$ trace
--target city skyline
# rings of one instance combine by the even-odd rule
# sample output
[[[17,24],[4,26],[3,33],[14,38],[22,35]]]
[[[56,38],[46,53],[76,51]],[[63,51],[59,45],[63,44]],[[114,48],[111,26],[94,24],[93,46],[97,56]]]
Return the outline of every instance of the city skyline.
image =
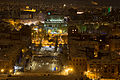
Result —
[[[120,80],[120,4],[120,0],[0,0],[0,80]]]

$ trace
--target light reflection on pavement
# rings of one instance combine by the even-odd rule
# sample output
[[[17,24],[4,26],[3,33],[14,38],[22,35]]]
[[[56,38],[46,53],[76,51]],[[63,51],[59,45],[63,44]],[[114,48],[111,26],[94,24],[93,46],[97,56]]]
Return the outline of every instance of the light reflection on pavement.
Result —
[[[36,48],[38,51],[32,51],[34,52],[34,56],[33,54],[31,61],[30,59],[30,62],[27,67],[27,71],[28,70],[32,72],[39,72],[40,73],[49,72],[47,73],[52,72],[59,72],[60,70],[60,64],[58,56],[59,52],[54,52],[54,48],[56,48],[54,46],[48,47],[50,46],[45,46],[40,49],[38,48],[40,47]]]

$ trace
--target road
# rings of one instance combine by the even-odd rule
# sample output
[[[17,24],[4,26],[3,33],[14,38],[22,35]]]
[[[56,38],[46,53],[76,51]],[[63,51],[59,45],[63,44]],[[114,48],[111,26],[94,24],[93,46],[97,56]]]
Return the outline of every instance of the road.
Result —
[[[28,75],[26,74],[27,75],[22,75],[16,76],[8,77],[5,79],[2,80],[82,80],[78,77],[69,76],[57,75],[51,74],[47,75],[46,73],[46,75],[42,73],[43,74],[35,73],[30,73],[32,74],[28,73]]]
[[[28,76],[30,77],[26,76],[22,76],[18,77],[12,77],[7,79],[10,80],[67,80],[67,77],[59,76]]]

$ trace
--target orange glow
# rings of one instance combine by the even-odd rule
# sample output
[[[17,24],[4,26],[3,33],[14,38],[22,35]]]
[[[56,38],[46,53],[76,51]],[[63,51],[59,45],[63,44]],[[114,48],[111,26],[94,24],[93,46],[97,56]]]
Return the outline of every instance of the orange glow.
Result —
[[[23,10],[25,11],[32,12],[36,12],[36,10],[34,9],[30,10]]]

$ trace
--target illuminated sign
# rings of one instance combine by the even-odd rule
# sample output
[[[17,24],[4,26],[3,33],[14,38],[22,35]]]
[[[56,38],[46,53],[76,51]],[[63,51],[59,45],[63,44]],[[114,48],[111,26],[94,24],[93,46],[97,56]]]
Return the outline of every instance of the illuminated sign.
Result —
[[[48,15],[51,15],[50,11],[49,13],[48,11]]]
[[[26,9],[24,11],[32,12],[36,12],[36,10],[34,9],[30,10]]]
[[[47,23],[64,23],[64,19],[50,19],[45,22]]]
[[[45,22],[46,23],[65,23],[63,22],[47,22],[49,21]]]
[[[58,67],[54,67],[54,71],[57,71],[58,69]]]
[[[65,20],[62,19],[50,19],[51,22],[61,22]]]
[[[83,14],[85,12],[77,12],[77,14]]]
[[[112,7],[111,5],[108,9],[108,13],[110,13],[112,11]]]

